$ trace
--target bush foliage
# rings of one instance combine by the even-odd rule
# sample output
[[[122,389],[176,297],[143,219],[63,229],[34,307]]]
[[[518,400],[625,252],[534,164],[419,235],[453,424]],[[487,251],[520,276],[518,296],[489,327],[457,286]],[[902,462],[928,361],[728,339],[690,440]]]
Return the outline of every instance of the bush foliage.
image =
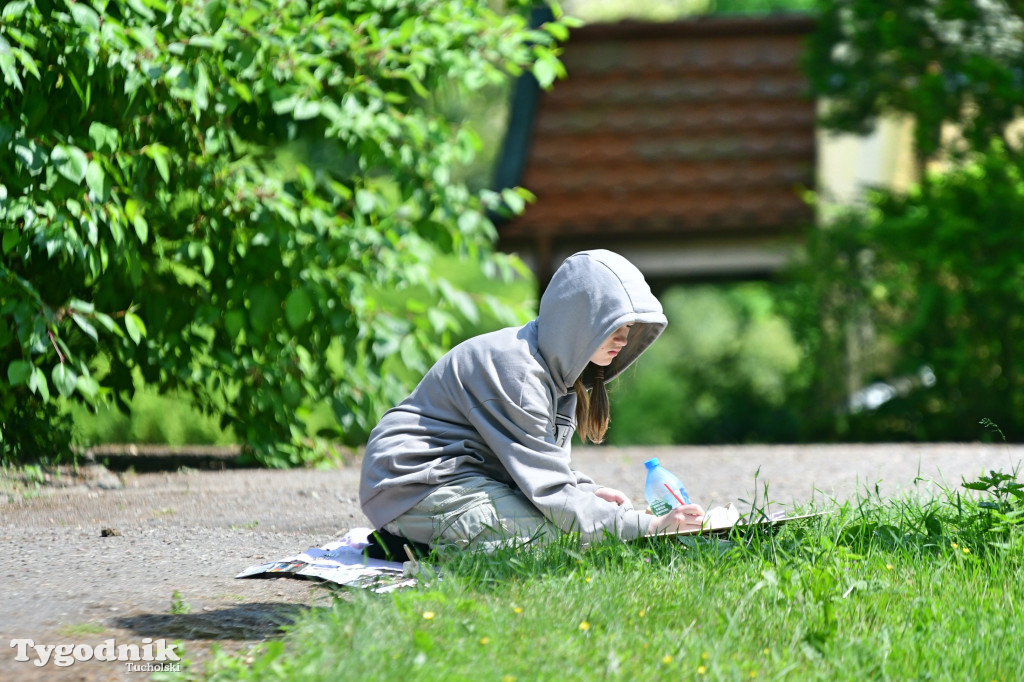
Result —
[[[819,382],[819,391],[809,405],[808,416],[817,415],[817,427],[838,428],[839,435],[865,439],[976,440],[979,420],[985,417],[999,424],[1013,425],[1024,406],[1024,273],[1018,257],[1024,246],[1024,159],[1008,155],[998,146],[957,170],[935,175],[908,193],[875,192],[869,197],[870,209],[849,214],[813,239],[803,292],[814,312],[802,321],[805,339],[811,339],[815,363],[825,376],[841,377],[863,371],[867,380],[914,376],[925,365],[935,374],[934,387],[914,386],[873,412],[846,415],[846,381]],[[851,367],[851,344],[862,349],[861,367]],[[857,336],[870,329],[870,340]]]
[[[824,124],[834,130],[868,132],[880,116],[898,112],[914,119],[916,152],[923,159],[944,151],[943,127],[951,123],[959,127],[967,148],[984,150],[992,138],[1005,138],[1024,105],[1024,50],[1020,39],[1024,28],[1024,10],[1019,3],[915,0],[880,4],[875,0],[818,0],[818,23],[808,43],[804,61],[814,94],[829,102]]]
[[[470,160],[478,143],[473,130],[442,117],[430,103],[431,92],[443,86],[472,90],[530,69],[545,86],[562,73],[554,42],[567,34],[567,23],[555,20],[532,30],[520,5],[501,15],[476,2],[389,0],[212,0],[208,2],[28,0],[4,4],[0,25],[0,218],[0,377],[0,450],[6,458],[33,458],[62,447],[56,399],[124,404],[134,389],[133,372],[161,392],[184,390],[202,410],[217,415],[268,464],[300,463],[313,406],[328,404],[334,423],[325,434],[348,443],[360,442],[381,412],[407,389],[396,366],[413,373],[426,368],[458,325],[496,302],[429,275],[437,253],[457,254],[508,275],[517,264],[491,254],[494,231],[486,212],[501,205],[522,207],[521,193],[473,194],[451,177],[454,169]],[[396,309],[392,294],[412,287],[423,289],[430,306],[406,297]]]
[[[661,298],[669,324],[662,336],[611,389],[612,413],[609,441],[617,445],[644,444],[768,442],[791,442],[799,437],[799,415],[787,405],[801,379],[801,351],[783,317],[777,312],[774,294],[765,283],[749,283],[727,287],[708,285],[670,288]]]
[[[807,50],[805,65],[816,96],[826,98],[824,125],[835,130],[867,131],[886,114],[909,115],[915,126],[915,154],[922,168],[938,160],[945,163],[944,170],[922,173],[919,185],[906,193],[876,189],[860,207],[810,235],[807,266],[801,277],[801,295],[794,318],[819,374],[806,406],[811,437],[946,439],[975,440],[980,418],[1011,425],[1024,404],[1020,308],[1024,289],[1024,271],[1020,266],[1024,157],[1014,125],[1024,106],[1024,54],[1019,37],[1024,29],[1024,11],[1018,3],[933,2],[918,0],[881,6],[870,0],[820,0],[819,22]],[[879,379],[889,382],[892,397],[875,411],[858,413],[848,402],[852,391],[862,384]],[[923,367],[935,385],[922,387],[917,380]]]

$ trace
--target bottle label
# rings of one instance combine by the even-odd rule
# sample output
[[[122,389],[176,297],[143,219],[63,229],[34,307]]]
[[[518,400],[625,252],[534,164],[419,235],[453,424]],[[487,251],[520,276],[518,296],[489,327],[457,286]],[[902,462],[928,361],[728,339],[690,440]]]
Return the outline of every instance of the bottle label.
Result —
[[[657,499],[650,503],[651,510],[655,515],[660,516],[667,514],[671,511],[671,506],[665,500]]]

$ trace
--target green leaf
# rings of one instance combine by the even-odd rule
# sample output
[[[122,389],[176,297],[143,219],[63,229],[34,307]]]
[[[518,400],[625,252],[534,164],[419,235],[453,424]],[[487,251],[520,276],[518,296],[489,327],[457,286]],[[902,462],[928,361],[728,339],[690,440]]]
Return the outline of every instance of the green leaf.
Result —
[[[274,291],[265,286],[257,286],[250,293],[250,306],[249,315],[252,328],[261,333],[268,331],[280,314],[280,302]]]
[[[414,16],[406,19],[399,28],[397,39],[400,44],[404,43],[410,39],[416,30],[419,18]]]
[[[72,298],[69,302],[69,307],[71,308],[76,312],[80,313],[93,314],[95,311],[95,305],[91,302],[76,298]]]
[[[41,368],[35,367],[28,380],[28,386],[32,393],[37,393],[42,397],[44,401],[49,401],[50,397],[49,386],[44,373]]]
[[[18,243],[20,239],[19,231],[15,229],[9,229],[4,231],[2,242],[2,250],[5,255],[9,253]]]
[[[168,159],[167,158],[169,151],[167,147],[161,144],[151,144],[143,147],[143,153],[153,160],[161,177],[166,184],[170,180]]]
[[[221,0],[212,0],[204,6],[204,15],[211,32],[215,32],[220,28],[224,21],[226,13],[225,3]]]
[[[563,42],[567,41],[569,37],[569,33],[568,29],[564,24],[556,22],[546,22],[541,27],[557,40]]]
[[[30,74],[38,80],[42,77],[39,70],[39,62],[32,57],[28,51],[19,49],[13,52],[14,56],[21,64],[24,71]],[[31,48],[35,47],[35,40],[31,40],[25,43],[27,47],[31,42]]]
[[[417,345],[415,335],[409,334],[403,338],[399,346],[399,354],[404,365],[408,368],[415,369],[423,364],[423,357],[421,351]]]
[[[131,339],[136,345],[140,344],[142,339],[147,335],[147,330],[141,318],[135,314],[130,312],[126,312],[124,318],[126,331]]]
[[[479,316],[479,310],[470,295],[465,292],[458,289],[452,285],[446,280],[440,278],[438,285],[441,291],[444,300],[450,304],[469,321],[473,323],[477,323]]]
[[[0,14],[0,17],[6,21],[13,21],[13,20],[21,17],[30,4],[27,0],[21,0],[23,1],[12,2],[8,2]]]
[[[138,201],[134,199],[129,199],[125,202],[124,209],[125,217],[132,224],[139,239],[142,243],[146,243],[148,236],[148,221],[144,218],[142,210]]]
[[[317,182],[313,172],[306,164],[297,164],[294,169],[295,173],[297,174],[302,186],[306,189],[315,191]]]
[[[88,159],[85,153],[77,147],[70,145],[57,145],[51,153],[50,159],[60,174],[77,184],[81,183],[85,177]]]
[[[147,20],[151,21],[155,19],[155,15],[153,11],[149,9],[145,0],[127,0],[128,6],[137,13]]]
[[[439,336],[445,332],[454,329],[458,327],[457,321],[450,313],[433,308],[429,308],[426,313],[427,318],[431,326],[431,330],[434,334]]]
[[[99,29],[100,23],[100,18],[96,11],[83,2],[70,3],[70,11],[75,21],[81,26],[95,31]]]
[[[204,65],[201,61],[196,67],[196,83],[193,94],[193,101],[197,114],[207,109],[209,105],[209,96],[211,88],[210,78]],[[194,39],[191,44],[195,44]]]
[[[229,338],[233,340],[238,336],[244,326],[245,318],[244,313],[236,309],[227,311],[224,316],[224,326]]]
[[[78,314],[72,314],[71,317],[79,328],[86,334],[91,337],[94,341],[98,341],[98,335],[93,325],[84,317]]]
[[[296,103],[292,113],[293,117],[297,120],[307,120],[317,117],[320,113],[320,105],[319,101],[302,100]]]
[[[102,202],[106,201],[110,198],[111,184],[110,179],[105,172],[102,166],[97,160],[93,159],[88,165],[85,176],[86,182],[90,190],[96,199]]]
[[[99,122],[91,122],[89,129],[89,135],[94,147],[98,151],[107,151],[112,152],[116,151],[119,141],[118,131],[116,129]]]
[[[988,490],[992,487],[989,483],[985,482],[974,481],[972,482],[965,482],[961,484],[964,488],[975,490],[983,491]]]
[[[309,295],[304,288],[297,288],[292,290],[286,298],[285,303],[285,315],[287,323],[291,328],[296,329],[303,325],[309,317],[313,309],[313,305]]]
[[[30,173],[34,175],[42,169],[45,163],[45,157],[40,147],[33,141],[18,141],[13,144],[14,153],[20,159]]]
[[[243,101],[247,102],[252,102],[253,98],[252,92],[248,85],[235,79],[230,79],[230,85]]]
[[[132,224],[141,243],[146,243],[148,236],[148,223],[140,211],[135,213],[134,217],[132,219]]]
[[[0,49],[0,72],[4,77],[4,81],[18,90],[23,92],[24,88],[19,74],[15,66],[15,58],[9,51],[6,41],[0,35],[0,48],[8,48],[6,49]]]
[[[60,395],[66,398],[71,396],[77,386],[78,375],[65,364],[62,363],[55,366],[51,374],[51,379],[55,387]]]
[[[14,360],[8,365],[7,372],[8,381],[11,386],[17,386],[26,383],[28,379],[32,374],[34,370],[34,366],[30,362],[23,360]]]
[[[525,208],[526,203],[523,197],[512,188],[508,188],[501,191],[501,198],[512,212],[519,215]]]
[[[76,387],[77,391],[88,399],[91,399],[95,397],[99,391],[99,385],[97,381],[90,376],[84,375],[79,375],[76,380]]]
[[[207,244],[203,244],[202,249],[203,268],[204,274],[209,275],[212,271],[215,264],[215,256],[212,249]]]
[[[104,328],[108,331],[118,334],[119,336],[123,336],[113,319],[110,315],[100,312],[96,312],[94,315],[94,319]]]
[[[543,59],[536,62],[533,68],[533,74],[543,89],[549,89],[555,81],[557,74],[556,68],[550,60]]]
[[[283,115],[293,111],[297,101],[297,96],[292,95],[286,98],[273,101],[272,106],[273,111],[279,115]]]
[[[130,197],[124,204],[124,209],[125,215],[129,221],[133,221],[139,209],[139,205],[138,201]]]
[[[419,79],[415,77],[412,73],[408,72],[403,74],[403,75],[409,83],[412,88],[417,95],[425,99],[430,98],[430,93],[424,86]]]
[[[165,183],[169,182],[169,168],[166,156],[162,155],[158,155],[153,158],[155,164],[161,177]]]
[[[361,213],[368,214],[372,213],[376,205],[376,199],[374,193],[364,189],[357,190],[355,197],[357,207]]]

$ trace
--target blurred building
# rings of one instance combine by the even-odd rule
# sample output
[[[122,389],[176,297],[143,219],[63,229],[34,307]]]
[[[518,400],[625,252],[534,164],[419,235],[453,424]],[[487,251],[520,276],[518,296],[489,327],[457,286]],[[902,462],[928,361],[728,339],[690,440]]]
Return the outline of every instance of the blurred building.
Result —
[[[574,30],[561,55],[569,77],[543,92],[531,77],[521,78],[514,93],[508,131],[494,181],[500,187],[523,186],[538,197],[521,216],[498,224],[500,249],[517,252],[534,270],[543,286],[562,259],[580,248],[609,247],[632,259],[652,281],[747,279],[769,276],[790,260],[800,236],[817,218],[804,193],[818,189],[826,201],[851,203],[867,185],[894,184],[894,178],[909,174],[912,163],[906,126],[886,121],[872,137],[832,136],[819,132],[815,125],[817,107],[800,67],[803,39],[813,28],[813,19],[800,16],[767,16],[752,18],[701,18],[668,23],[593,24]]]

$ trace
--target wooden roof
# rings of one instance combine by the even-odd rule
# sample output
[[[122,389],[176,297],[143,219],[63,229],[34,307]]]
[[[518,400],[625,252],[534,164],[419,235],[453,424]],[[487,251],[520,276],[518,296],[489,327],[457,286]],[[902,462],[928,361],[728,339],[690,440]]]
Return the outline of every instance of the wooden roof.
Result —
[[[530,78],[517,84],[508,134],[495,179],[499,187],[522,185],[538,197],[522,215],[498,226],[502,249],[537,243],[542,250],[565,240],[586,245],[615,247],[615,241],[714,237],[731,239],[795,233],[814,216],[800,197],[801,189],[814,187],[815,105],[799,67],[803,38],[814,25],[808,17],[766,17],[737,19],[705,18],[672,23],[624,23],[586,26],[573,31],[562,56],[569,77],[543,93]]]

